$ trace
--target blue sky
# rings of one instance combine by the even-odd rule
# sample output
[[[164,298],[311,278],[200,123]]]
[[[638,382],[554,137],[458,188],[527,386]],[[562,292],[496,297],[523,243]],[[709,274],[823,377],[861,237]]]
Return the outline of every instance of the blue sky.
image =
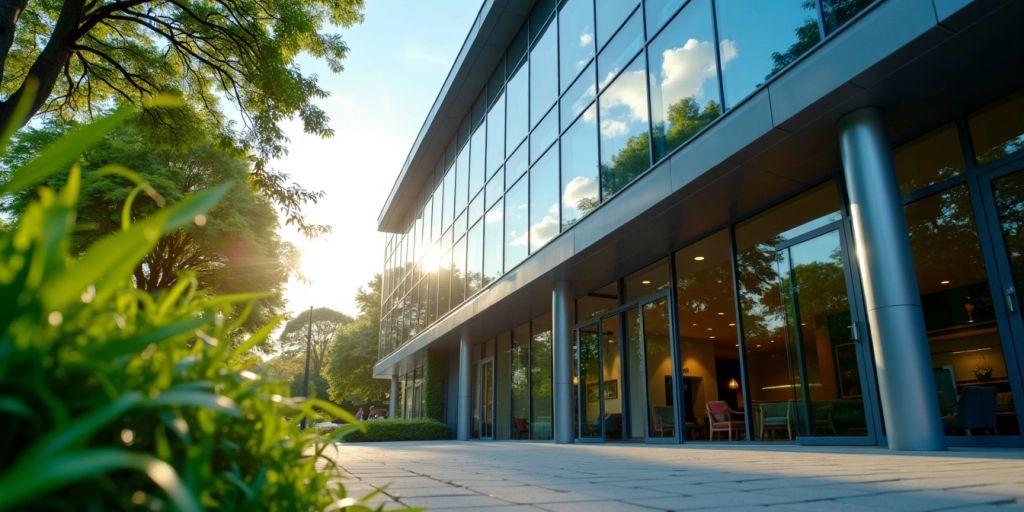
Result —
[[[311,60],[302,61],[303,71],[317,74],[322,87],[332,95],[318,103],[329,115],[336,135],[328,140],[304,134],[298,121],[284,124],[290,140],[289,155],[274,165],[307,188],[326,191],[327,196],[319,204],[305,208],[309,221],[333,226],[333,232],[316,240],[305,240],[289,227],[282,227],[282,237],[298,246],[302,254],[302,270],[309,282],[290,281],[285,293],[289,311],[295,313],[311,306],[330,307],[353,315],[357,313],[353,298],[357,290],[382,268],[385,235],[376,231],[376,220],[387,195],[481,5],[481,0],[368,0],[363,24],[340,31],[350,49],[342,74],[332,74],[325,65]]]

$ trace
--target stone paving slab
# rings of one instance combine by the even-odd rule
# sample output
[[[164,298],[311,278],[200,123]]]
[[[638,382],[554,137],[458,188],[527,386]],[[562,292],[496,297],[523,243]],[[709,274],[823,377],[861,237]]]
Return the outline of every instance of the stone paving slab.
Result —
[[[375,489],[384,489],[370,503],[388,510],[406,507],[428,508],[433,511],[540,512],[633,512],[711,510],[816,511],[841,512],[919,511],[1007,512],[1024,509],[1024,450],[990,449],[957,449],[935,453],[892,452],[881,448],[842,447],[750,446],[693,443],[683,446],[620,444],[559,445],[525,442],[445,442],[339,444],[323,452],[335,462],[320,464],[321,470],[334,472],[352,495],[364,495]]]

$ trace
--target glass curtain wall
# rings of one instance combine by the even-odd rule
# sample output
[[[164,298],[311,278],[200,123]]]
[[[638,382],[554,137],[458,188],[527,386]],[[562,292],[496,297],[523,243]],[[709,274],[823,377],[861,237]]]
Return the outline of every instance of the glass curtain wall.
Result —
[[[531,410],[530,438],[536,440],[545,440],[552,439],[553,433],[552,398],[552,344],[551,317],[550,313],[531,321],[530,373],[530,388]]]

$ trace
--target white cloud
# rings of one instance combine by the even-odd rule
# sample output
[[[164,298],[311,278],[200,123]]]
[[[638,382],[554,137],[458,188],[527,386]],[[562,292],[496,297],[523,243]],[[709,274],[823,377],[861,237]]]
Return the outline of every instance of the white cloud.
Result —
[[[726,39],[720,42],[720,48],[719,52],[722,63],[722,67],[725,68],[727,63],[739,56],[739,52],[735,41],[730,39]]]
[[[717,66],[715,60],[713,43],[709,41],[700,41],[690,37],[682,47],[666,49],[662,54],[663,60],[660,83],[662,97],[672,99],[701,96],[703,85],[716,76]],[[739,56],[734,40],[724,40],[721,44],[722,52],[720,56],[723,65]]]
[[[533,242],[533,247],[539,247],[546,244],[556,236],[557,236],[560,230],[560,226],[556,215],[546,215],[540,222],[533,224],[530,228],[530,236]]]
[[[590,32],[585,32],[580,35],[579,40],[579,47],[585,47],[590,44],[593,40],[593,36]]]
[[[648,118],[645,73],[641,70],[627,71],[620,75],[616,81],[603,93],[600,101],[602,114],[601,129],[607,135],[621,128],[618,124],[624,125],[626,121],[631,122],[646,123]],[[616,115],[612,110],[621,107],[627,108],[626,119],[622,119],[622,115]],[[616,123],[605,123],[613,117],[617,118]]]
[[[563,204],[575,208],[582,199],[596,198],[598,192],[596,179],[589,177],[578,176],[567,182],[562,198]]]
[[[611,138],[619,136],[628,133],[628,125],[626,122],[612,119],[603,119],[600,123],[601,132],[604,137]]]

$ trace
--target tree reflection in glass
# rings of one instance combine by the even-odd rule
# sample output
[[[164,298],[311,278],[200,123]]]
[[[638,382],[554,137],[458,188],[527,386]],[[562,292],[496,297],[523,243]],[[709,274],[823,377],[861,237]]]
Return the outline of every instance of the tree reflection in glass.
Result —
[[[599,99],[600,128],[600,164],[602,199],[608,199],[650,166],[649,147],[647,93],[643,58],[636,58],[601,95]]]
[[[598,175],[597,122],[596,107],[592,104],[577,121],[561,138],[561,185],[562,231],[566,230],[581,218],[599,205]]]

